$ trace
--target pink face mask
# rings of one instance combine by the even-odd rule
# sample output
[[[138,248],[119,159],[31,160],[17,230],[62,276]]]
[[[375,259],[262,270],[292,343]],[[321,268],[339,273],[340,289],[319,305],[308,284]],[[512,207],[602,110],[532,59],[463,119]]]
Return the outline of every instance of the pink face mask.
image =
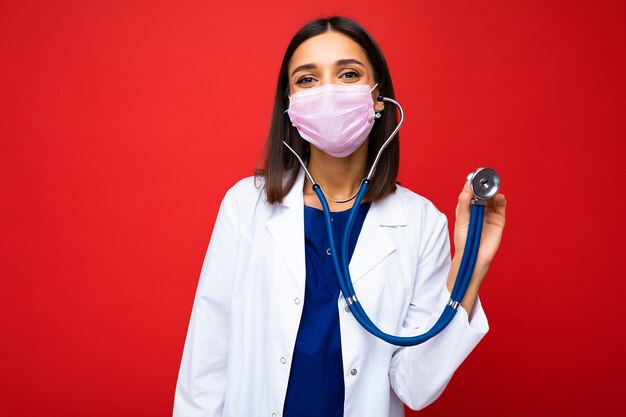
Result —
[[[371,90],[369,85],[351,85],[347,86],[331,84],[327,84],[313,89],[298,92],[290,96],[290,105],[287,112],[293,125],[297,128],[300,136],[321,150],[335,157],[344,157],[351,154],[362,145],[367,138],[374,124],[375,116],[371,94],[377,84]]]

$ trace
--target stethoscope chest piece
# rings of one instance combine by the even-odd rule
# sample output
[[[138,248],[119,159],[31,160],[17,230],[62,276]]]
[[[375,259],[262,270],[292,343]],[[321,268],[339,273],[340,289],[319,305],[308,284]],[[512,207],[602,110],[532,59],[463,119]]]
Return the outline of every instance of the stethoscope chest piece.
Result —
[[[486,204],[486,200],[490,199],[497,193],[500,186],[500,178],[496,171],[490,168],[478,168],[477,170],[470,173],[467,178],[470,182],[470,186],[475,198],[473,202],[475,204]]]

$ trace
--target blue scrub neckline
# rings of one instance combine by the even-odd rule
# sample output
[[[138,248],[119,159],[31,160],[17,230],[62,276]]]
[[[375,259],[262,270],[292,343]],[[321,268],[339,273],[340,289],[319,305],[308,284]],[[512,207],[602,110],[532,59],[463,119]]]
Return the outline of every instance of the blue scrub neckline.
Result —
[[[333,215],[344,215],[348,214],[351,210],[353,208],[348,208],[348,209],[340,211],[331,211],[330,213]],[[314,212],[323,213],[324,211],[315,207],[304,205],[305,209],[308,209],[314,211]],[[366,206],[370,204],[369,202],[364,202],[360,204],[359,210]]]

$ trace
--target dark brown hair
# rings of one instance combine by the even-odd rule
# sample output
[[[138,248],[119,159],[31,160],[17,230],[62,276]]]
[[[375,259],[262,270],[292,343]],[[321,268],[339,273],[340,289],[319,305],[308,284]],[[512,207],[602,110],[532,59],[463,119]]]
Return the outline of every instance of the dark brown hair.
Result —
[[[288,107],[289,87],[288,66],[294,52],[300,44],[312,37],[332,30],[348,36],[363,48],[373,68],[375,81],[378,85],[380,95],[395,99],[392,82],[386,61],[378,45],[364,28],[352,20],[341,16],[317,19],[305,25],[294,35],[285,52],[280,69],[270,127],[262,157],[265,167],[256,169],[256,177],[263,177],[267,200],[272,204],[280,203],[293,186],[300,170],[300,165],[295,157],[283,144],[283,140],[293,148],[306,163],[309,156],[309,144],[301,138],[297,130],[291,123],[285,111]],[[379,161],[365,197],[367,201],[379,200],[395,191],[399,165],[399,139],[397,135],[385,149]],[[379,150],[397,124],[397,113],[394,106],[388,105],[374,125],[369,136],[369,140],[366,173],[368,172]]]

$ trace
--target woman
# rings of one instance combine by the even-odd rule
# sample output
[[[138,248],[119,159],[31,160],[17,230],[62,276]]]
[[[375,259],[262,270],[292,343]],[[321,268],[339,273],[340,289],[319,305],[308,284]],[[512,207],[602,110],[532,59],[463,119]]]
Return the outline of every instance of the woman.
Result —
[[[380,49],[363,28],[346,17],[314,20],[301,29],[290,42],[281,65],[271,125],[266,145],[266,166],[256,176],[244,179],[229,190],[223,199],[202,269],[186,341],[176,390],[174,416],[403,416],[403,403],[416,410],[433,402],[444,389],[455,370],[486,333],[489,326],[476,293],[500,244],[504,224],[505,198],[497,194],[486,209],[481,246],[471,284],[454,319],[444,331],[424,344],[400,348],[376,339],[356,322],[340,293],[332,263],[320,204],[297,159],[283,141],[298,154],[328,199],[336,241],[340,238],[348,209],[378,150],[397,125],[396,110],[374,99],[379,95],[395,97],[389,72]],[[455,255],[451,262],[446,218],[428,200],[396,184],[399,148],[397,137],[384,151],[350,235],[349,251],[351,277],[361,303],[374,323],[388,333],[407,336],[425,332],[435,323],[450,296],[468,233],[470,192],[467,182],[459,197],[454,235]]]

